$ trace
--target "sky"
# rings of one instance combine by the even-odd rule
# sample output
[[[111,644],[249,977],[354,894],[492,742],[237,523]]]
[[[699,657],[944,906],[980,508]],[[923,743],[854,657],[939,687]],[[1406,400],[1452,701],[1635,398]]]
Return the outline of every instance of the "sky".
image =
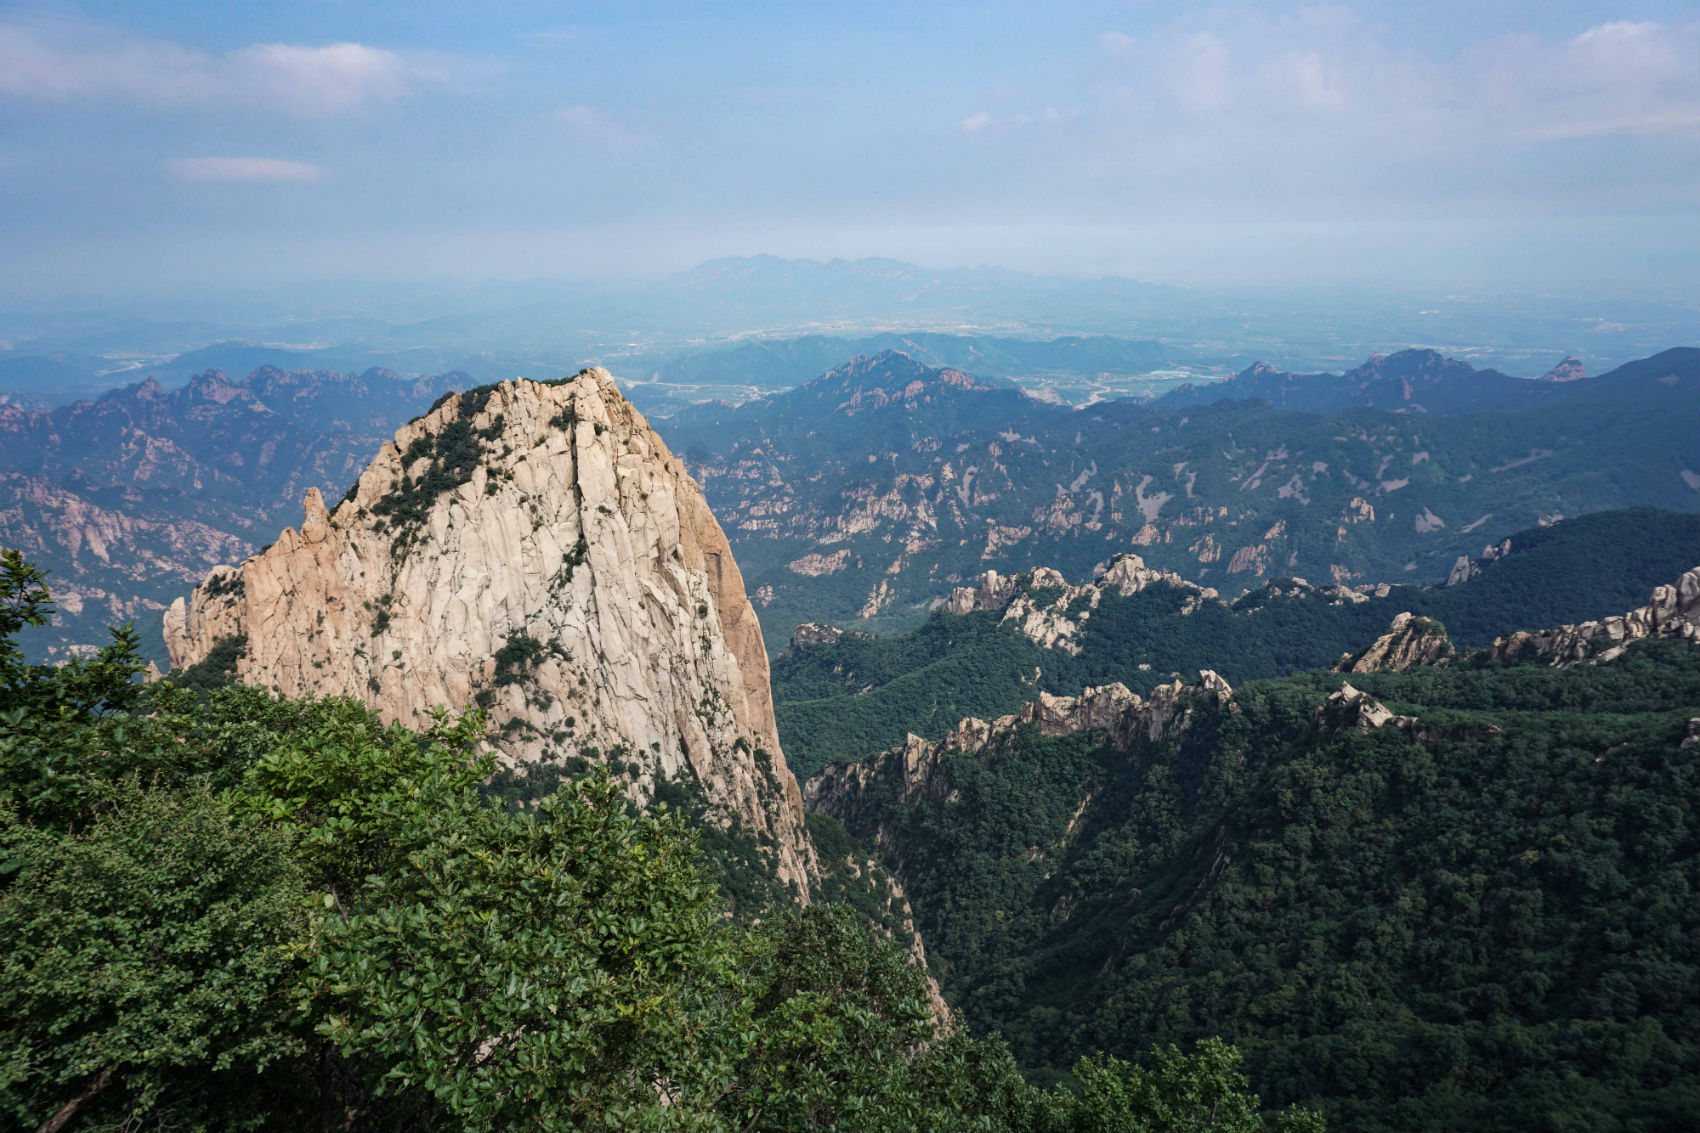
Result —
[[[1560,288],[1700,302],[1700,5],[1688,2],[1367,2],[1343,4],[1075,3],[592,3],[93,0],[81,4],[0,2],[0,303],[359,279],[428,282],[658,276],[718,255],[889,256],[935,267],[979,265],[1212,286],[1399,284],[1431,288]]]

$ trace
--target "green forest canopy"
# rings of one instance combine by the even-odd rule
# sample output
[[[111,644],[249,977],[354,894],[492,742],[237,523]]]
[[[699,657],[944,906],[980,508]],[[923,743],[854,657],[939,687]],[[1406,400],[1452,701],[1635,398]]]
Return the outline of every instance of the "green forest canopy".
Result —
[[[1304,1098],[1340,1127],[1362,1130],[1672,1130],[1700,1124],[1700,820],[1700,759],[1685,738],[1700,710],[1694,645],[1652,640],[1612,663],[1568,669],[1491,663],[1350,676],[1351,682],[1417,722],[1364,732],[1321,722],[1316,709],[1346,678],[1319,671],[1243,686],[1227,708],[1206,699],[1182,733],[1120,751],[1085,733],[1050,737],[1024,726],[987,750],[950,753],[925,796],[909,796],[897,776],[878,780],[844,821],[897,868],[945,991],[976,1033],[1000,1032],[1024,1065],[1061,1067],[1083,1049],[1125,1054],[1150,1044],[1222,1035],[1243,1050],[1252,1087],[1275,1102]]]
[[[125,626],[97,656],[55,668],[25,664],[15,636],[52,609],[40,574],[12,550],[0,554],[0,1123],[47,1132],[151,1127],[196,1130],[966,1130],[1092,1133],[1153,1128],[1241,1133],[1321,1130],[1320,1118],[1302,1109],[1263,1116],[1226,1044],[1155,1049],[1141,1066],[1099,1055],[1080,1061],[1073,1090],[1029,1087],[1002,1043],[934,1033],[922,977],[897,945],[873,936],[844,905],[782,908],[755,926],[731,919],[697,853],[696,833],[678,812],[634,813],[607,775],[589,774],[521,807],[479,789],[492,772],[478,712],[442,716],[423,734],[385,725],[353,700],[292,701],[239,685],[198,692],[169,681],[142,685],[134,631]]]

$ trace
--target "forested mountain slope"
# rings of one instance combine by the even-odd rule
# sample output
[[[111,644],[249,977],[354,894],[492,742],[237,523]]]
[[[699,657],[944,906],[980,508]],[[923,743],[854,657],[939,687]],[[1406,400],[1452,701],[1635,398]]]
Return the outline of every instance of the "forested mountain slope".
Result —
[[[1102,564],[1114,577],[1070,581],[1047,569],[964,588],[915,631],[880,637],[810,626],[773,664],[773,684],[781,738],[802,775],[834,760],[851,759],[900,743],[908,732],[936,740],[965,716],[996,717],[1043,691],[1062,696],[1114,680],[1142,693],[1161,682],[1213,668],[1234,684],[1328,664],[1375,639],[1401,611],[1439,620],[1458,646],[1478,649],[1509,633],[1611,616],[1642,604],[1650,591],[1700,562],[1700,516],[1640,509],[1600,513],[1515,533],[1489,549],[1494,556],[1457,573],[1472,576],[1450,586],[1315,587],[1290,579],[1276,579],[1230,603],[1182,579],[1128,564]]]
[[[1700,905],[1693,888],[1700,855],[1695,719],[1700,715],[1692,640],[1639,641],[1613,662],[1569,667],[1472,659],[1402,672],[1304,673],[1227,690],[1218,677],[1159,688],[1148,702],[1112,688],[1039,703],[993,725],[969,720],[947,738],[830,769],[806,785],[808,805],[836,817],[904,881],[946,995],[976,1032],[1000,1031],[1029,1066],[1062,1066],[1071,1051],[1098,1044],[1113,1051],[1222,1033],[1243,1046],[1252,1083],[1275,1101],[1303,1098],[1321,1105],[1339,1128],[1374,1130],[1683,1129],[1700,1107],[1693,1067],[1700,1054]]]
[[[1452,414],[1355,409],[1321,416],[1240,400],[1174,409],[1118,400],[1072,411],[981,382],[950,382],[901,354],[881,355],[783,396],[662,425],[724,522],[773,641],[783,641],[800,620],[912,625],[933,600],[989,568],[1009,574],[1047,564],[1076,579],[1113,553],[1134,550],[1152,565],[1233,595],[1288,574],[1323,583],[1439,581],[1456,561],[1514,532],[1565,516],[1636,506],[1700,510],[1700,435],[1692,426],[1700,392],[1700,351],[1669,351],[1597,379],[1539,385],[1555,394],[1524,408]],[[918,383],[921,392],[872,405],[845,393],[849,379],[890,392]]]

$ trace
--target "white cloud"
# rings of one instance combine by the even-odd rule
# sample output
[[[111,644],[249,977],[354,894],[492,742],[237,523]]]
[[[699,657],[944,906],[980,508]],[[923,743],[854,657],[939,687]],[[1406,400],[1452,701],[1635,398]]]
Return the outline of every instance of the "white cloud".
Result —
[[[994,117],[988,112],[982,110],[968,116],[961,121],[960,128],[965,132],[971,134],[979,133],[995,123]]]
[[[0,22],[0,94],[51,100],[122,97],[167,104],[199,100],[213,96],[218,87],[208,55],[169,42],[124,38],[98,27],[33,26]]]
[[[336,113],[405,96],[417,83],[439,81],[444,75],[427,61],[349,41],[321,45],[261,44],[217,55],[167,41],[132,37],[103,26],[85,24],[0,22],[0,94],[40,101],[123,101],[154,106],[264,106],[312,115]]]
[[[180,179],[196,182],[231,183],[309,183],[324,180],[324,168],[312,164],[288,160],[252,157],[193,157],[166,162],[166,168]]]
[[[1102,33],[1098,38],[1098,42],[1102,49],[1113,55],[1125,55],[1137,45],[1137,39],[1118,30],[1112,30]]]
[[[257,45],[234,53],[229,70],[234,81],[246,86],[264,100],[316,113],[346,110],[368,102],[395,100],[408,92],[408,67],[396,53],[351,42],[342,42],[315,47],[280,44]]]

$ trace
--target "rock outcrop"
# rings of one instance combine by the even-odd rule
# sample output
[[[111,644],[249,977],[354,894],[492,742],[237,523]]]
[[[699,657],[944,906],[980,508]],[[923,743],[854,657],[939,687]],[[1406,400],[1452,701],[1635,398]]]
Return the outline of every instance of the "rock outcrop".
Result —
[[[1057,570],[1043,566],[1023,575],[1007,576],[991,570],[982,574],[974,587],[956,587],[942,604],[944,611],[960,617],[976,611],[1003,612],[1002,620],[1039,645],[1078,654],[1080,630],[1110,591],[1127,598],[1154,584],[1166,584],[1189,592],[1189,599],[1181,612],[1190,614],[1201,602],[1219,599],[1216,590],[1202,587],[1172,572],[1148,569],[1139,555],[1125,552],[1095,566],[1092,581],[1073,587]]]
[[[1498,544],[1485,546],[1480,559],[1472,560],[1467,556],[1459,556],[1455,561],[1443,585],[1448,586],[1458,585],[1480,575],[1486,566],[1503,558],[1511,552],[1512,544],[1508,537]]]
[[[788,647],[790,651],[819,646],[829,646],[837,644],[845,636],[844,631],[830,624],[813,622],[805,622],[799,624],[794,631]]]
[[[1205,669],[1196,684],[1186,685],[1178,680],[1158,687],[1145,699],[1118,683],[1084,689],[1078,697],[1060,697],[1044,693],[1015,712],[990,722],[972,717],[962,720],[952,732],[935,742],[910,734],[904,744],[859,762],[828,766],[808,781],[803,791],[807,808],[831,815],[850,825],[876,783],[896,783],[903,799],[949,802],[953,789],[944,770],[945,756],[955,753],[977,754],[1023,726],[1034,726],[1047,737],[1092,731],[1118,750],[1126,750],[1139,741],[1158,741],[1190,726],[1194,710],[1203,704],[1228,705],[1232,700],[1233,690],[1219,675]]]
[[[513,381],[447,396],[387,442],[333,513],[309,490],[301,529],[285,529],[272,546],[236,567],[216,567],[186,604],[181,598],[166,612],[165,633],[174,666],[191,665],[224,639],[246,638],[239,678],[292,696],[345,695],[363,700],[386,719],[423,726],[433,707],[481,705],[500,734],[493,742],[511,766],[587,754],[609,759],[640,803],[663,777],[696,780],[716,820],[741,827],[772,849],[774,872],[805,900],[815,860],[804,830],[801,794],[779,750],[761,631],[726,539],[693,480],[601,368],[555,382]]]
[[[1415,717],[1397,715],[1373,698],[1346,682],[1316,709],[1316,724],[1324,734],[1345,730],[1372,731],[1388,725],[1409,730],[1417,722]]]
[[[1672,637],[1700,643],[1700,566],[1685,572],[1675,584],[1655,587],[1648,604],[1622,615],[1532,633],[1521,631],[1495,640],[1488,653],[1492,658],[1534,657],[1548,660],[1556,666],[1609,661],[1620,655],[1634,641],[1658,637]]]
[[[1361,673],[1384,671],[1404,672],[1418,666],[1445,666],[1454,655],[1455,650],[1442,625],[1429,618],[1416,617],[1407,611],[1395,616],[1388,631],[1365,649],[1355,654],[1345,654],[1334,668],[1334,672]]]

